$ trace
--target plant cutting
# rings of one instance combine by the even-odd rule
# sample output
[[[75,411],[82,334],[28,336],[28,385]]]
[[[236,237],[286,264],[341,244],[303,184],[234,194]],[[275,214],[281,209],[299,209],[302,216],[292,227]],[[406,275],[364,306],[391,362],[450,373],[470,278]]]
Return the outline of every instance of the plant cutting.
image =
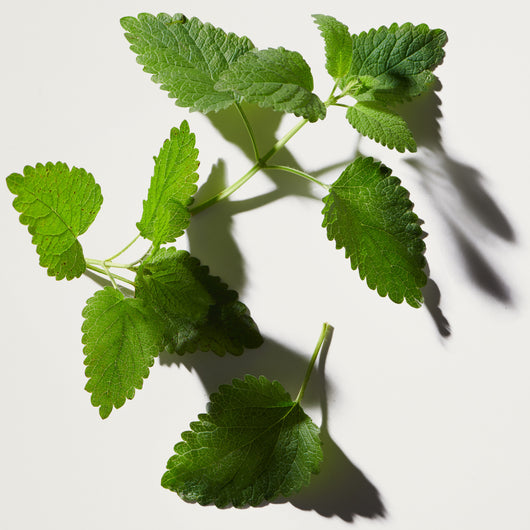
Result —
[[[147,74],[180,106],[206,114],[235,107],[248,134],[255,160],[247,172],[220,192],[200,202],[196,201],[199,159],[195,136],[187,120],[172,128],[157,154],[135,239],[108,258],[87,258],[80,240],[100,211],[103,200],[100,186],[89,171],[59,162],[37,163],[7,177],[7,186],[15,196],[13,205],[31,235],[41,264],[57,280],[78,278],[90,270],[110,282],[86,301],[82,328],[88,392],[102,419],[124,405],[142,386],[158,354],[163,351],[186,356],[200,350],[222,355],[240,355],[264,342],[258,328],[238,294],[178,244],[195,216],[229,197],[263,169],[282,171],[286,178],[303,178],[322,190],[322,226],[337,249],[341,249],[369,288],[394,302],[420,307],[423,301],[421,289],[427,283],[424,234],[407,191],[383,162],[359,154],[330,185],[298,168],[273,163],[275,155],[305,127],[318,125],[331,112],[341,112],[356,131],[398,152],[417,151],[413,135],[398,111],[399,105],[431,90],[436,79],[433,70],[442,62],[447,38],[443,30],[407,23],[351,34],[348,26],[328,15],[313,15],[323,40],[331,91],[324,99],[315,93],[311,69],[300,53],[280,48],[258,49],[247,39],[182,14],[142,14],[120,20],[131,49]],[[189,501],[220,506],[252,506],[297,492],[319,468],[322,452],[318,428],[300,406],[313,367],[325,341],[330,339],[331,327],[325,323],[298,394],[294,401],[278,382],[250,375],[222,386],[210,398],[207,410],[182,436],[162,478],[162,485]],[[250,104],[297,116],[300,120],[267,150],[260,152],[245,106]],[[149,250],[130,263],[118,259],[141,238],[150,242]],[[122,286],[133,288],[132,297]]]

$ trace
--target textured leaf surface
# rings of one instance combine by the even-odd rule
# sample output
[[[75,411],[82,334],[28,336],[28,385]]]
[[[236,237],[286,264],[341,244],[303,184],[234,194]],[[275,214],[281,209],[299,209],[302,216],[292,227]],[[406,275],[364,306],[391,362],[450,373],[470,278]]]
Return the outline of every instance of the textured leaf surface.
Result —
[[[326,64],[326,68],[329,74],[336,80],[341,78],[348,74],[351,66],[353,54],[353,42],[347,26],[337,20],[333,17],[326,15],[312,15],[320,30],[325,43]]]
[[[272,382],[263,377],[246,376],[244,380],[234,380],[231,385],[222,385],[217,393],[211,395],[206,414],[199,415],[199,421],[190,424],[191,430],[182,434],[183,441],[175,446],[175,455],[169,459],[166,472],[162,479],[162,486],[178,493],[185,501],[203,504],[214,504],[221,507],[231,504],[236,507],[256,506],[266,500],[271,500],[280,495],[287,497],[308,484],[312,473],[317,473],[322,459],[322,452],[318,429],[298,404],[293,402],[288,394],[278,382]]]
[[[199,349],[203,351],[212,351],[220,356],[229,353],[236,355],[243,353],[244,348],[255,348],[261,345],[263,340],[246,306],[238,300],[237,292],[229,289],[219,278],[210,275],[208,267],[200,265],[199,260],[190,256],[186,251],[169,248],[160,250],[150,262],[146,263],[137,275],[137,296],[145,300],[156,309],[164,324],[165,347],[171,352],[182,354],[187,352],[192,353]]]
[[[443,47],[447,41],[446,33],[440,29],[430,30],[426,24],[416,25],[408,23],[401,25],[393,24],[388,28],[384,26],[353,36],[353,54],[350,75],[359,78],[363,84],[363,89],[355,97],[360,100],[369,98],[390,101],[403,101],[419,94],[432,85],[434,78],[431,71],[442,62],[444,55]]]
[[[122,26],[127,32],[125,36],[131,44],[130,49],[138,55],[137,61],[144,66],[144,71],[152,75],[153,81],[169,92],[169,96],[176,99],[176,104],[206,113],[227,108],[235,102],[235,95],[230,92],[216,90],[214,86],[222,72],[241,55],[254,47],[247,37],[239,37],[232,33],[226,34],[222,29],[214,27],[195,18],[188,19],[180,13],[173,16],[163,13],[156,16],[146,13],[140,13],[137,18],[125,17],[121,19]]]
[[[346,117],[353,127],[357,129],[360,133],[390,148],[396,148],[399,152],[403,152],[407,149],[413,152],[417,149],[413,136],[406,123],[400,116],[389,109],[384,104],[375,101],[373,102],[368,101],[366,102],[359,102],[352,107],[349,107],[346,113]]]
[[[359,157],[347,167],[330,189],[330,193],[324,199],[325,206],[323,210],[324,217],[323,226],[327,228],[328,239],[336,241],[336,247],[345,249],[346,258],[350,258],[352,269],[359,269],[360,278],[365,279],[369,287],[377,290],[382,297],[388,295],[393,302],[400,303],[405,299],[412,307],[419,307],[423,300],[421,290],[427,280],[423,270],[426,264],[424,256],[425,245],[419,219],[413,211],[408,192],[401,186],[398,178],[391,176],[391,170],[370,158]]]
[[[137,225],[142,236],[152,241],[155,246],[173,241],[182,235],[189,224],[190,214],[187,207],[193,202],[192,196],[197,190],[196,182],[198,178],[196,171],[199,165],[197,159],[198,151],[195,147],[195,135],[190,132],[188,123],[184,121],[179,128],[173,128],[155,160],[155,167],[148,194],[148,198],[143,204],[143,212],[141,220]]]
[[[242,97],[250,103],[255,103],[263,107],[269,107],[282,112],[290,112],[314,122],[325,117],[326,109],[321,100],[313,92],[313,80],[309,66],[299,53],[281,48],[271,49],[254,50],[240,57],[222,74],[216,88],[223,90],[230,90]]]
[[[85,271],[86,266],[82,248],[77,238],[86,231],[94,220],[101,206],[103,200],[100,188],[91,174],[74,166],[71,170],[66,164],[59,162],[55,164],[49,162],[45,165],[38,164],[34,167],[26,166],[22,175],[14,173],[7,177],[7,184],[10,191],[17,196],[13,202],[14,208],[21,213],[20,222],[27,226],[40,258],[40,265],[47,268],[49,276],[55,276],[57,280],[65,278],[69,280],[80,276]]]
[[[89,378],[85,389],[92,394],[91,401],[95,407],[100,407],[99,411],[102,418],[108,417],[113,407],[118,408],[124,405],[125,401],[134,397],[136,389],[141,389],[145,378],[149,376],[149,370],[161,348],[162,338],[159,319],[149,307],[141,300],[133,298],[125,298],[121,292],[110,287],[105,287],[88,300],[83,312],[84,322],[82,326],[86,369],[85,374]]]

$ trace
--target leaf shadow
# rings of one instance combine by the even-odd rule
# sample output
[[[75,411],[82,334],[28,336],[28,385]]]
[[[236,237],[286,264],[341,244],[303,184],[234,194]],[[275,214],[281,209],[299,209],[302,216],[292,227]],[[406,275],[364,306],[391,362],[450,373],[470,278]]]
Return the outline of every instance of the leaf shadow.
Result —
[[[514,305],[510,286],[502,279],[507,277],[485,256],[484,249],[490,246],[492,237],[510,243],[516,243],[516,232],[509,219],[487,189],[487,179],[477,168],[454,157],[447,152],[442,136],[439,121],[443,117],[440,109],[441,103],[438,93],[442,87],[439,79],[431,91],[402,106],[399,110],[411,129],[418,145],[418,154],[405,161],[421,175],[421,184],[428,194],[452,235],[455,246],[470,280],[479,289],[497,301],[507,305]],[[445,318],[439,309],[440,291],[434,282],[430,281],[424,289],[426,304],[440,330],[444,330],[450,334],[449,328],[444,323]]]
[[[362,517],[370,519],[382,518],[386,517],[386,511],[379,492],[362,471],[352,462],[331,437],[328,426],[329,410],[327,394],[328,385],[325,375],[325,367],[331,340],[330,335],[322,348],[314,384],[319,389],[322,418],[320,433],[323,446],[323,460],[320,471],[317,475],[312,478],[310,485],[290,499],[278,502],[289,502],[300,510],[317,512],[321,516],[329,518],[336,516],[347,522],[354,522],[357,517]]]
[[[193,217],[188,232],[190,252],[206,264],[234,289],[240,290],[247,284],[243,258],[232,234],[234,216],[260,207],[291,195],[316,199],[309,182],[287,173],[267,169],[260,171],[275,185],[273,190],[249,199],[239,200],[225,200]],[[219,132],[224,139],[239,147],[253,165],[255,161],[253,149],[247,132],[237,110],[233,106],[228,109],[206,115],[210,122]],[[284,114],[267,108],[261,108],[255,105],[245,105],[244,109],[250,122],[260,124],[254,130],[256,141],[263,153],[277,141],[276,134]],[[236,179],[228,179],[225,162],[221,157],[212,169],[208,178],[196,194],[196,203],[214,195]],[[274,163],[301,169],[299,164],[287,148],[284,148],[274,156]]]
[[[384,517],[385,510],[378,491],[358,467],[353,464],[331,437],[328,427],[328,412],[327,389],[329,385],[325,376],[325,363],[329,349],[331,336],[322,347],[318,368],[307,388],[304,398],[304,405],[320,405],[322,412],[321,439],[323,443],[324,458],[321,467],[320,473],[314,476],[310,484],[299,493],[288,499],[281,498],[272,502],[274,504],[283,504],[288,502],[298,509],[306,511],[312,510],[324,517],[331,518],[335,515],[348,522],[352,522],[356,516],[371,518]],[[185,367],[190,371],[196,372],[208,394],[215,392],[221,384],[229,383],[233,378],[242,378],[248,374],[256,376],[263,375],[272,380],[280,378],[283,386],[293,395],[298,389],[308,361],[306,357],[266,337],[263,345],[255,350],[248,350],[241,356],[218,357],[211,353],[180,356],[163,352],[158,359],[162,366],[176,365]],[[272,503],[264,502],[261,507]]]

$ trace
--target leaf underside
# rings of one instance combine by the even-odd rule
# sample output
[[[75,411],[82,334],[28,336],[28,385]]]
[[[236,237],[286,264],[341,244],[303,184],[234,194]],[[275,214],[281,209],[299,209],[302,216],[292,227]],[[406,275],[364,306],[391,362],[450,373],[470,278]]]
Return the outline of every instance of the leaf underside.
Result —
[[[121,19],[121,26],[128,32],[124,35],[131,44],[130,49],[138,55],[137,61],[144,66],[144,71],[152,75],[152,80],[169,93],[169,97],[175,98],[177,105],[206,113],[224,109],[235,103],[235,95],[231,92],[215,90],[214,86],[221,74],[240,56],[254,47],[248,37],[239,37],[232,33],[226,33],[221,29],[194,18],[188,19],[182,14],[171,16],[163,12],[156,16],[142,12],[138,17],[125,17]]]
[[[77,238],[86,231],[94,220],[101,206],[103,200],[99,185],[95,183],[94,177],[83,169],[74,167],[70,169],[66,164],[60,162],[54,163],[49,162],[45,165],[39,163],[34,167],[26,166],[22,174],[13,173],[7,179],[7,184],[10,191],[17,196],[13,202],[14,208],[21,213],[20,222],[27,227],[40,258],[39,264],[48,269],[48,275],[55,276],[57,280],[65,278],[69,280],[80,276],[87,269],[81,245]]]
[[[313,80],[310,68],[299,53],[282,48],[270,49],[254,50],[239,57],[221,76],[215,88],[232,91],[250,103],[255,103],[263,107],[269,107],[282,112],[290,112],[314,122],[325,117],[327,109],[317,95],[313,93]]]
[[[324,217],[323,225],[327,230],[328,240],[335,240],[337,248],[344,248],[346,257],[350,259],[352,269],[359,269],[360,277],[366,280],[369,287],[376,290],[382,296],[388,295],[393,302],[400,303],[405,299],[410,306],[419,307],[423,300],[421,289],[426,283],[423,233],[421,227],[421,222],[413,211],[408,192],[401,186],[398,178],[391,176],[391,170],[370,158],[359,157],[347,167],[330,189],[330,193],[323,200],[325,204],[323,211]]]
[[[164,327],[164,345],[169,352],[181,354],[199,351],[211,351],[219,355],[230,353],[236,355],[242,354],[245,348],[257,348],[262,344],[263,340],[255,323],[252,319],[248,308],[238,300],[237,292],[229,289],[219,278],[210,275],[208,267],[200,265],[199,260],[190,256],[188,252],[170,247],[162,249],[140,269],[136,281],[137,286],[136,295],[146,301],[157,311]]]
[[[84,374],[89,378],[85,389],[92,394],[91,401],[95,407],[100,407],[99,413],[102,418],[108,417],[113,407],[117,409],[124,405],[125,401],[134,397],[136,389],[142,389],[144,379],[148,377],[150,368],[161,348],[162,338],[159,320],[154,312],[141,299],[125,298],[121,292],[109,286],[97,292],[88,300],[83,312],[84,322],[82,326],[86,369]]]
[[[262,376],[258,379],[247,375],[244,380],[234,379],[231,385],[222,385],[217,393],[211,395],[206,414],[200,414],[197,421],[190,425],[191,430],[182,434],[182,440],[174,448],[176,454],[169,459],[166,472],[162,478],[162,486],[176,492],[185,500],[203,505],[214,504],[219,507],[230,505],[238,508],[258,505],[281,495],[287,497],[293,494],[309,483],[312,474],[318,472],[322,454],[318,428],[278,382],[271,382]]]
[[[182,235],[189,225],[191,215],[188,210],[188,206],[193,202],[193,196],[197,189],[196,182],[198,178],[196,171],[199,165],[197,159],[198,151],[195,147],[195,135],[190,132],[188,123],[184,120],[180,127],[171,130],[169,139],[165,141],[155,162],[154,174],[151,181],[147,200],[143,202],[143,211],[141,219],[137,226],[142,236],[152,241],[155,248],[165,243],[172,242]]]
[[[361,133],[389,148],[394,148],[401,153],[407,150],[415,152],[417,148],[414,138],[404,119],[381,103],[376,101],[367,101],[365,102],[359,102],[355,105],[347,109],[346,116],[351,125]]]

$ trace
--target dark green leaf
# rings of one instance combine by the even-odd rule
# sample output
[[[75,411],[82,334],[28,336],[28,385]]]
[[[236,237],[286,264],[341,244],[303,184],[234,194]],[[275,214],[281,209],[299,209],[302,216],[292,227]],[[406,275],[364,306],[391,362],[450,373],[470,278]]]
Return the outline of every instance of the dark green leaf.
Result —
[[[416,25],[407,23],[400,26],[394,23],[388,28],[384,26],[353,36],[353,57],[348,79],[359,79],[363,86],[353,94],[358,100],[374,99],[389,102],[403,101],[420,94],[431,86],[435,79],[432,70],[443,61],[444,54],[443,47],[447,41],[446,33],[440,29],[430,30],[426,24]]]
[[[318,428],[304,412],[298,403],[292,401],[289,395],[278,382],[272,382],[263,377],[246,376],[244,380],[234,380],[231,385],[222,385],[217,393],[211,395],[206,414],[199,415],[199,421],[190,424],[191,430],[182,434],[182,441],[175,446],[175,455],[169,459],[166,472],[162,479],[162,486],[176,492],[186,501],[223,507],[231,504],[236,507],[255,506],[280,496],[288,497],[309,483],[312,474],[318,472],[322,454]]]
[[[220,356],[229,353],[236,355],[243,353],[244,348],[255,348],[261,345],[262,338],[246,306],[238,301],[238,296],[236,292],[227,288],[220,278],[209,275],[208,267],[200,265],[198,260],[185,251],[169,248],[160,250],[151,261],[144,264],[137,276],[137,296],[143,299],[155,308],[164,324],[165,347],[171,352],[182,354],[188,352],[192,353],[199,349],[203,351],[212,351]]]

